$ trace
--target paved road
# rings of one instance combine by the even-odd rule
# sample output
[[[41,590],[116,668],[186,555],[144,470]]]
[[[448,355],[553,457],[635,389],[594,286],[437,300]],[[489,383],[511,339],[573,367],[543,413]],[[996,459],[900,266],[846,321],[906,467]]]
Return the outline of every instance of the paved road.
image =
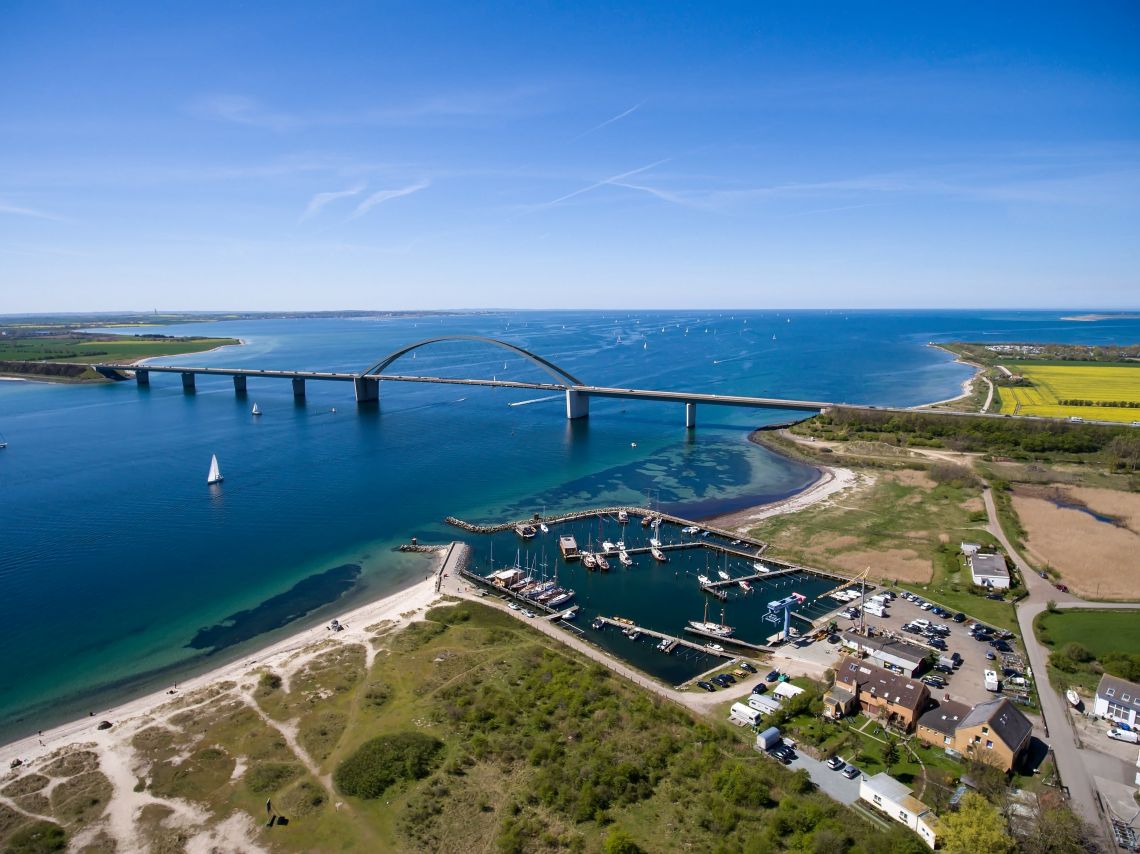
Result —
[[[1089,602],[1058,590],[1046,579],[1042,579],[1013,547],[998,524],[998,517],[991,491],[988,487],[984,490],[983,497],[989,520],[987,528],[996,538],[1019,571],[1029,595],[1016,606],[1018,621],[1027,655],[1034,672],[1043,716],[1062,782],[1068,788],[1073,809],[1093,827],[1104,831],[1108,830],[1097,807],[1093,785],[1071,726],[1067,702],[1049,683],[1046,664],[1049,652],[1038,643],[1033,630],[1033,622],[1052,599],[1059,608],[1127,609],[1139,607],[1134,603],[1107,603]],[[1104,835],[1104,842],[1112,837]]]

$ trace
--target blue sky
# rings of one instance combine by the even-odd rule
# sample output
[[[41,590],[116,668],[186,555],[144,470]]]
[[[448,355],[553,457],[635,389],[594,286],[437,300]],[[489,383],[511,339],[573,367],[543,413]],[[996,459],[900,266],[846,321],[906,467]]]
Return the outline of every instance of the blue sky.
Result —
[[[1130,2],[1096,4],[687,4],[157,3],[9,2],[0,15],[0,312],[143,309],[276,309],[505,307],[1138,307],[1140,303],[1140,6]]]

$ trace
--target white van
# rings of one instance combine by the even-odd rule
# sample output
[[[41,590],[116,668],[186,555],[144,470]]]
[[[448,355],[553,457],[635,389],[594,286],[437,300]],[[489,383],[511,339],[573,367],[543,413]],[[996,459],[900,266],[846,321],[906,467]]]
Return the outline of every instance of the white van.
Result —
[[[921,629],[926,629],[931,625],[929,620],[921,618],[912,620],[910,624],[915,627]]]
[[[886,613],[883,607],[877,603],[867,603],[863,609],[864,613],[878,617],[884,617]]]

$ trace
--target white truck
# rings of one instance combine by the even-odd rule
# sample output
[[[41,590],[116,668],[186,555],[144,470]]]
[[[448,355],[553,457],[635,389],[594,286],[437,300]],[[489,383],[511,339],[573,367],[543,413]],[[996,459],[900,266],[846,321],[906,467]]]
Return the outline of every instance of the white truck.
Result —
[[[984,670],[984,686],[987,691],[998,692],[1001,690],[1001,684],[997,673],[993,670]]]
[[[1125,730],[1117,727],[1109,728],[1107,735],[1111,738],[1129,743],[1135,744],[1140,743],[1140,734],[1132,730]]]
[[[863,607],[863,612],[866,614],[882,618],[887,614],[884,608],[880,603],[868,602]]]

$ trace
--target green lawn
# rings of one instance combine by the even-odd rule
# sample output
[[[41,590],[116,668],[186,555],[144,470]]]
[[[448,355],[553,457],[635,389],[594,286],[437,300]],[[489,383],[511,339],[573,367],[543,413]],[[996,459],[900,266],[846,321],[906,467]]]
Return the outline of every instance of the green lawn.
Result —
[[[1059,648],[1070,642],[1076,641],[1088,648],[1098,659],[1113,653],[1140,653],[1140,611],[1113,610],[1071,609],[1042,613],[1038,619],[1037,632],[1040,642]]]
[[[114,336],[54,335],[53,336],[0,338],[0,361],[26,361],[117,362],[160,356],[202,352],[221,346],[241,343],[237,339],[188,337],[150,338],[131,335]]]
[[[1105,671],[1135,680],[1140,670],[1140,611],[1073,609],[1041,613],[1035,621],[1035,632],[1039,641],[1050,648],[1049,678],[1053,685],[1062,690],[1076,686],[1091,694]],[[1072,649],[1069,644],[1078,644],[1091,654],[1091,660],[1074,660],[1067,653]]]

